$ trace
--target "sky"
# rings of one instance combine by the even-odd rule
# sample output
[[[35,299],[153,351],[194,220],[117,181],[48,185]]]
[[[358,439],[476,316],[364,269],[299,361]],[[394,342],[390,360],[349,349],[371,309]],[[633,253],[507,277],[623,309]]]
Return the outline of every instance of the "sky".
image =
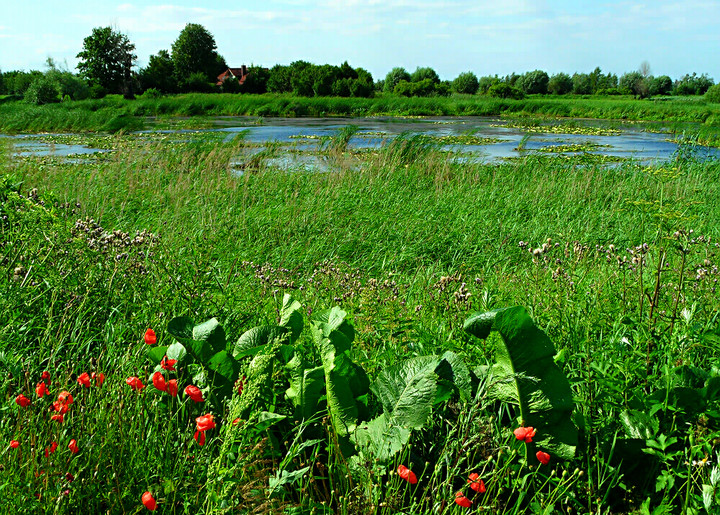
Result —
[[[74,72],[84,40],[94,28],[110,26],[128,36],[135,45],[139,68],[146,65],[150,55],[171,47],[186,23],[201,23],[215,38],[218,50],[230,66],[257,64],[267,67],[304,60],[317,64],[340,64],[346,60],[354,67],[366,68],[377,81],[398,65],[412,71],[417,67],[433,67],[442,79],[450,80],[469,70],[479,76],[539,70],[554,73],[590,72],[597,67],[617,75],[637,69],[647,60],[653,75],[668,75],[674,79],[693,71],[720,80],[720,0],[607,0],[278,0],[248,1],[206,0],[202,2],[182,0],[119,2],[97,1],[0,0],[0,71],[44,69],[48,56]]]

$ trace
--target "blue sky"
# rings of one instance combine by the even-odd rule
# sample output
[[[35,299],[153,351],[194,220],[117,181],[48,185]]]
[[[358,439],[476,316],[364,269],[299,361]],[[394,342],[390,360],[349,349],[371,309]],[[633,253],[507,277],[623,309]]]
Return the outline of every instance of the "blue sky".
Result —
[[[689,72],[707,73],[717,81],[720,77],[720,0],[577,1],[559,0],[325,0],[203,1],[132,2],[88,1],[4,0],[0,16],[0,70],[43,69],[48,56],[74,70],[83,40],[96,27],[111,26],[126,34],[136,46],[139,67],[146,65],[149,55],[170,47],[186,23],[201,23],[214,35],[219,51],[231,66],[254,63],[266,66],[302,59],[319,64],[339,64],[347,59],[352,66],[367,68],[377,80],[397,65],[412,71],[419,66],[432,66],[443,79],[452,79],[462,72],[471,70],[479,76],[543,69],[551,74],[559,72],[590,72],[598,65],[603,71],[620,74],[637,69],[642,61],[648,61],[654,75],[668,74],[674,79]]]

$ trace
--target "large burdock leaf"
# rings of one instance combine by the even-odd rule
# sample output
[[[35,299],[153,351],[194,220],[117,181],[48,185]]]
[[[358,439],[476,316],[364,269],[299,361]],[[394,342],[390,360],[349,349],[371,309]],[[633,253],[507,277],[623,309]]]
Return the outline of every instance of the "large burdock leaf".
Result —
[[[232,356],[237,359],[247,356],[253,356],[259,353],[266,345],[277,340],[281,340],[286,337],[290,330],[288,328],[279,326],[259,326],[251,329],[242,334],[234,346]]]
[[[304,326],[302,312],[301,313],[302,307],[300,303],[294,299],[291,295],[286,293],[283,298],[283,304],[280,313],[280,321],[279,325],[290,330],[289,339],[291,344],[295,342],[302,332]]]
[[[465,330],[482,339],[487,338],[491,330],[496,330],[502,338],[503,344],[496,349],[496,364],[491,371],[493,377],[491,393],[497,399],[519,405],[522,425],[536,427],[537,435],[533,441],[538,447],[563,459],[573,459],[577,444],[578,432],[570,417],[575,406],[569,383],[566,377],[554,361],[555,349],[547,335],[537,327],[523,307],[513,307],[486,313],[473,315],[465,322]]]
[[[309,368],[304,358],[298,353],[293,358],[286,367],[290,373],[290,386],[286,391],[286,395],[293,404],[295,408],[295,420],[309,420],[316,413],[325,385],[325,377],[323,367]]]
[[[185,316],[172,318],[169,322],[167,330],[178,342],[182,343],[189,354],[196,360],[201,363],[207,363],[215,353],[225,350],[225,334],[223,328],[215,318],[209,320],[197,326],[193,326],[192,320]]]

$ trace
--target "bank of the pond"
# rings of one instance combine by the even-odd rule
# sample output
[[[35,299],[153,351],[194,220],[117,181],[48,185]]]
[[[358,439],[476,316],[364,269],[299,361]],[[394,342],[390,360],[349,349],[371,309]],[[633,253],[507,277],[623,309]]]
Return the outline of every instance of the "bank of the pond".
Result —
[[[405,97],[386,95],[370,98],[313,97],[309,98],[288,95],[188,94],[151,98],[140,97],[130,101],[118,96],[110,96],[106,98],[41,106],[33,106],[20,102],[10,102],[0,105],[0,131],[8,133],[66,131],[73,132],[135,130],[147,124],[149,118],[191,118],[184,123],[202,126],[204,116],[308,117],[321,117],[331,116],[352,117],[389,115],[394,116],[495,116],[589,118],[634,121],[658,121],[674,125],[684,123],[692,126],[678,126],[678,130],[690,130],[700,134],[704,141],[711,144],[720,142],[720,104],[707,103],[703,98],[675,97],[652,100],[638,100],[628,97],[529,97],[522,100],[500,99],[483,96],[456,95],[448,97]]]

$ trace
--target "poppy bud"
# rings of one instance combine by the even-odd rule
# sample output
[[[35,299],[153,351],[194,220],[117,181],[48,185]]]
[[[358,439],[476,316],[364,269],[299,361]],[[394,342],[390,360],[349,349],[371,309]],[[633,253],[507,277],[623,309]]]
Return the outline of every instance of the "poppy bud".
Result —
[[[75,439],[72,439],[69,443],[68,447],[70,451],[74,454],[76,454],[79,452],[79,448]]]
[[[178,393],[178,386],[177,381],[176,379],[172,379],[167,382],[167,393],[169,393],[172,397],[176,397]]]
[[[10,443],[10,448],[17,449],[20,445],[19,441],[15,440],[11,440]]]

